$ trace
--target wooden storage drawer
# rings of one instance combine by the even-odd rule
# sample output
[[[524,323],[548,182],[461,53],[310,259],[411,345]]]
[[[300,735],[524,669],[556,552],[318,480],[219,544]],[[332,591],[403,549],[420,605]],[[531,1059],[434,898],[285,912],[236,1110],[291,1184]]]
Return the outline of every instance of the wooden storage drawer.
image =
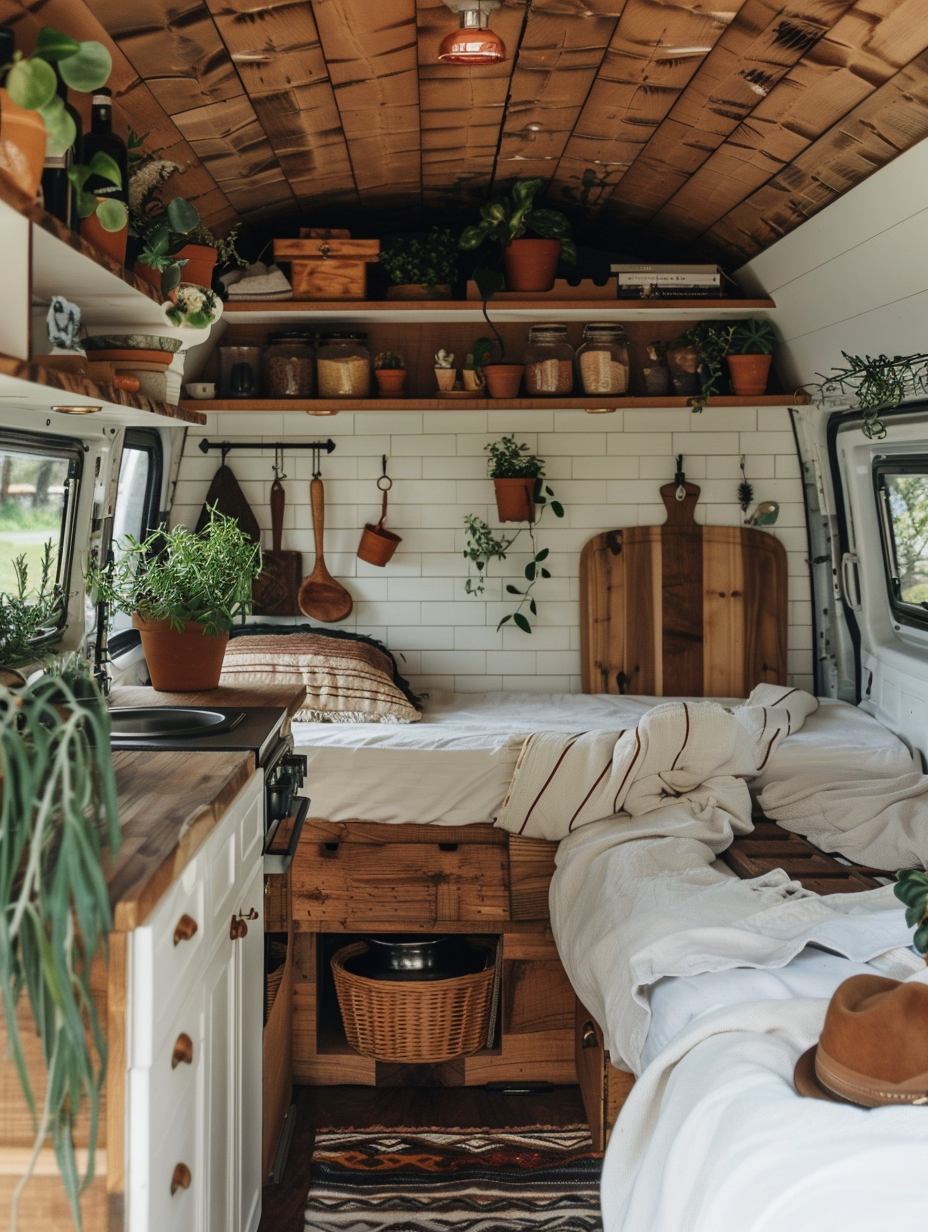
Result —
[[[332,825],[307,822],[293,866],[292,897],[294,922],[297,930],[431,929],[466,924],[470,932],[484,924],[491,931],[509,918],[508,853],[504,834],[496,832],[490,841],[477,841],[457,828],[451,833],[437,827],[416,827],[429,833],[409,842],[406,833],[389,842],[389,830],[412,828],[356,825]]]
[[[635,1075],[617,1069],[611,1064],[600,1027],[580,1002],[576,999],[575,1036],[575,1059],[577,1076],[595,1150],[605,1150],[612,1129],[635,1081]]]

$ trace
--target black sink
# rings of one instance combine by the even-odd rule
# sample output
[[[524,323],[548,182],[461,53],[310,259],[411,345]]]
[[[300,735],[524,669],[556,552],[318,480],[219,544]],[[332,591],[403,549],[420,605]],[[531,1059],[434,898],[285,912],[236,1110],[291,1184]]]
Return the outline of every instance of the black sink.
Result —
[[[119,707],[110,709],[111,739],[148,741],[155,739],[174,739],[217,734],[234,730],[245,718],[245,711],[222,711],[205,708],[169,707]]]

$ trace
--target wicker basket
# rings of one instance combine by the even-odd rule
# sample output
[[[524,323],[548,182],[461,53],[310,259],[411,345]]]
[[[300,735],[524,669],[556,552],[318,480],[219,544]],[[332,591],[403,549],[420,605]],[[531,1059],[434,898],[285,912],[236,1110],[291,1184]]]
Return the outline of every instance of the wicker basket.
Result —
[[[344,963],[369,949],[364,942],[357,942],[338,949],[331,960],[338,1000],[349,1045],[359,1053],[385,1062],[438,1063],[473,1053],[486,1046],[496,964],[480,972],[441,980],[416,982],[375,980],[346,971]]]

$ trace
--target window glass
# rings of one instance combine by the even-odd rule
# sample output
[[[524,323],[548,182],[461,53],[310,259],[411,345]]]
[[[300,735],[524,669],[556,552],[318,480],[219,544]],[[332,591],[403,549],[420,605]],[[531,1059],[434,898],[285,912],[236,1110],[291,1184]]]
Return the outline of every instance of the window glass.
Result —
[[[917,605],[928,604],[928,474],[884,474],[883,479],[886,494],[885,503],[889,517],[894,559],[890,564],[897,599],[904,604]]]
[[[0,591],[16,594],[17,589],[16,562],[21,559],[27,570],[28,592],[36,591],[41,584],[43,559],[48,545],[51,562],[49,581],[67,591],[69,575],[69,531],[80,466],[80,447],[75,445],[18,444],[0,436]]]
[[[127,534],[138,540],[144,539],[157,524],[162,462],[160,440],[156,434],[139,431],[128,431],[126,437],[120,463],[113,523],[112,548],[114,556],[118,559],[125,544]],[[134,637],[119,637],[131,631],[131,613],[115,611],[110,613],[109,634],[110,651],[118,654],[124,648],[123,643],[130,644],[135,641]]]

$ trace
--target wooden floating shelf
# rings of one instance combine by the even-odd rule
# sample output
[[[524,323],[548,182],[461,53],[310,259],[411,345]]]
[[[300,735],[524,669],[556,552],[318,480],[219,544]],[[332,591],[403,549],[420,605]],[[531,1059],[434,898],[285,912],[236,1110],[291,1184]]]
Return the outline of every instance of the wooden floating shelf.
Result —
[[[121,390],[109,385],[98,384],[86,378],[35,362],[0,357],[0,385],[5,397],[15,397],[21,393],[34,407],[38,400],[36,396],[40,391],[43,409],[53,410],[55,405],[75,400],[75,404],[99,404],[111,411],[117,408],[126,408],[147,415],[171,419],[197,425],[206,424],[206,417],[201,411],[185,406],[178,406],[153,400],[141,394]],[[27,389],[20,391],[20,383],[27,385]]]
[[[775,309],[773,299],[682,299],[653,301],[606,299],[576,300],[553,300],[539,294],[530,303],[491,299],[487,309],[496,321],[520,321],[544,319],[592,319],[596,320],[671,319],[697,320],[709,318],[732,318]],[[224,316],[245,323],[255,323],[275,318],[298,319],[351,319],[360,323],[367,321],[483,321],[481,305],[475,301],[457,300],[418,301],[229,301],[224,306]]]
[[[542,410],[546,409],[563,410],[574,409],[615,411],[623,409],[696,409],[690,399],[681,397],[608,397],[586,395],[565,397],[496,399],[488,398],[444,399],[440,398],[302,399],[275,399],[183,400],[180,405],[182,409],[204,412],[266,412],[301,411],[309,414],[328,415],[340,412],[379,411]],[[713,396],[707,403],[708,410],[718,407],[790,406],[804,405],[809,399],[805,396],[788,396],[784,394],[768,394],[749,399],[732,396]]]

